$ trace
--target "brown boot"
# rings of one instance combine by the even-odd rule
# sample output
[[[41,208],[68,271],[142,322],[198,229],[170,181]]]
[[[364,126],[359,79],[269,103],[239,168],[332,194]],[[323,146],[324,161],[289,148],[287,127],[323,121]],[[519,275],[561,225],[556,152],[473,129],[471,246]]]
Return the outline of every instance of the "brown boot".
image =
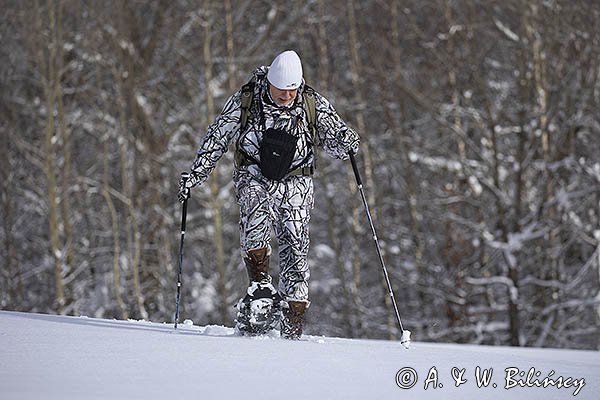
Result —
[[[269,263],[269,248],[258,248],[258,249],[247,250],[247,257],[244,257],[250,283],[255,282],[271,282],[271,278],[268,273]]]
[[[305,313],[311,303],[307,300],[287,300],[288,307],[284,307],[283,312],[283,317],[281,323],[281,337],[293,340],[299,340],[302,334]]]

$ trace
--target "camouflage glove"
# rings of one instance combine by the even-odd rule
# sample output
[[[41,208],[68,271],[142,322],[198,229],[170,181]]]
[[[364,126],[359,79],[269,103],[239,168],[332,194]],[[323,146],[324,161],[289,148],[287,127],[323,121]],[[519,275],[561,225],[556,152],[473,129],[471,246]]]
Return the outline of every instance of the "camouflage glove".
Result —
[[[182,201],[182,203],[188,199],[191,195],[191,183],[189,180],[189,173],[185,172],[181,174],[181,178],[179,182],[178,198],[181,203]]]

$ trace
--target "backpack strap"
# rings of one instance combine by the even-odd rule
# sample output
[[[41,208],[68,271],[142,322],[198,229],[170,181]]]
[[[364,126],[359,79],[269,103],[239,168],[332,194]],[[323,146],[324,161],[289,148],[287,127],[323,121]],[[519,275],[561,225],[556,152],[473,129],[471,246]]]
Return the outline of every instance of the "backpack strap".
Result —
[[[315,170],[317,154],[316,148],[317,144],[316,123],[316,109],[315,90],[311,87],[305,84],[303,91],[303,97],[308,127],[311,135],[313,150],[313,162],[311,166],[298,168],[290,172],[289,175],[295,175],[312,176]]]
[[[251,80],[242,86],[241,91],[241,95],[240,132],[244,132],[247,126],[249,118],[251,113],[251,109],[253,98],[255,83],[255,77],[253,76]],[[241,150],[239,146],[239,138],[236,142],[236,149],[234,158],[236,167],[240,167],[246,163],[247,157]]]
[[[243,85],[241,89],[241,112],[240,117],[241,129],[242,131],[246,128],[250,114],[251,107],[252,103],[255,83],[255,76],[250,81]]]
[[[316,146],[317,135],[316,134],[316,108],[315,91],[311,86],[305,85],[303,92],[303,96],[305,104],[305,109],[307,116],[308,127],[312,136],[313,146]]]

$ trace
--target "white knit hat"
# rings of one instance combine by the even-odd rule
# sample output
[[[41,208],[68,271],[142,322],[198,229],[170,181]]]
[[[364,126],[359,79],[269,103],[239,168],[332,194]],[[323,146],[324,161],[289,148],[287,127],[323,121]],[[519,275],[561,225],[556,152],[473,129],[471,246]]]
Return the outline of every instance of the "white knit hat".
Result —
[[[301,85],[303,76],[301,61],[296,52],[292,50],[288,50],[281,53],[274,59],[269,69],[267,76],[270,83],[277,88],[283,90],[291,90],[296,89]]]

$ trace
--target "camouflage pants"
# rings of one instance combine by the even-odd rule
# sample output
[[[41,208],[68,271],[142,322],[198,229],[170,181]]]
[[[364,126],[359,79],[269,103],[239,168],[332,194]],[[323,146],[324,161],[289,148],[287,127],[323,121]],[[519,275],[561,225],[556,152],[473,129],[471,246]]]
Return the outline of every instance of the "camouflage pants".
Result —
[[[248,250],[260,248],[271,248],[271,234],[273,229],[277,238],[280,270],[279,277],[279,293],[285,299],[292,300],[304,300],[308,298],[308,284],[310,273],[307,260],[309,245],[309,228],[310,212],[313,206],[313,192],[312,177],[290,177],[279,183],[274,183],[259,177],[255,177],[247,171],[237,171],[235,178],[237,199],[240,207],[240,243],[243,256]]]

